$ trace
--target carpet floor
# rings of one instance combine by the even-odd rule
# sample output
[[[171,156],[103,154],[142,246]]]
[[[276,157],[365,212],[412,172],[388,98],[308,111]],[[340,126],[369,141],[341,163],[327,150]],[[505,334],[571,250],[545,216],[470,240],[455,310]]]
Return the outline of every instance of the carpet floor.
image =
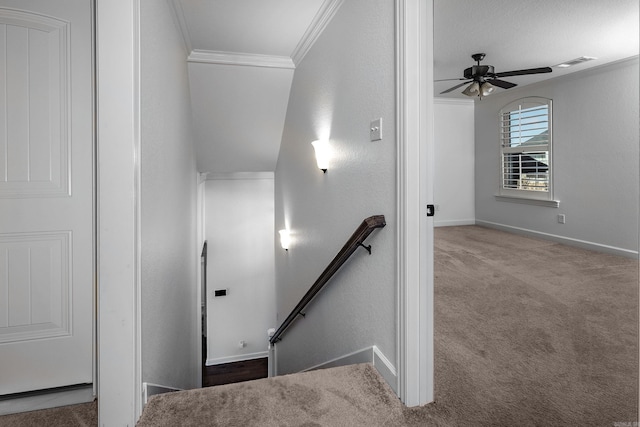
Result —
[[[90,403],[66,406],[43,410],[0,416],[0,427],[94,427],[98,426],[97,400]]]
[[[638,421],[638,261],[584,250],[480,227],[437,227],[435,243],[435,402],[419,408],[404,408],[372,365],[359,365],[154,396],[146,406],[138,426],[443,426],[631,426]],[[0,417],[0,427],[98,425],[78,423],[67,413],[66,423],[53,424],[41,415],[32,422],[17,422],[15,416]],[[77,407],[95,413],[95,403]]]
[[[435,404],[420,409],[456,426],[612,426],[616,423],[630,423],[638,420],[638,261],[580,249],[476,226],[436,228],[435,233]]]

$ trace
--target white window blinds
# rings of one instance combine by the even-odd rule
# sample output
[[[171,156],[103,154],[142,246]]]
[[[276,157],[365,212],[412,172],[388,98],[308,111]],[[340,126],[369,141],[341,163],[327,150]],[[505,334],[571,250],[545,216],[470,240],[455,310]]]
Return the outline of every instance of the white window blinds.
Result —
[[[513,195],[519,197],[525,197],[551,199],[551,100],[540,98],[524,98],[511,103],[500,111],[501,170],[500,194],[505,195]]]

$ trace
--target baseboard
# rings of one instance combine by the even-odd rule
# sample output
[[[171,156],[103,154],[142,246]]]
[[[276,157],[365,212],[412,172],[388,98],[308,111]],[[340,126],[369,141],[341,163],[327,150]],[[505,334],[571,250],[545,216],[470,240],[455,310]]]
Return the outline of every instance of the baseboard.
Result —
[[[461,220],[441,220],[443,221],[434,220],[434,227],[460,226],[473,225],[477,224],[476,223],[475,219],[465,219]]]
[[[211,359],[207,359],[205,365],[210,366],[237,362],[262,358],[268,358],[269,354],[270,353],[267,351],[262,352],[247,354],[232,356]]]
[[[530,237],[538,238],[585,249],[609,254],[634,259],[638,259],[639,255],[638,251],[630,250],[601,244],[547,233],[491,222],[488,221],[476,220],[476,225],[505,231]]]
[[[376,345],[347,354],[303,370],[302,372],[341,366],[364,363],[372,363],[385,380],[397,395],[397,372],[395,368],[384,354],[383,354]]]
[[[381,351],[375,346],[373,346],[373,364],[389,385],[396,394],[398,394],[397,384],[398,382],[398,378],[396,369]]]
[[[95,398],[94,389],[91,383],[86,385],[82,385],[38,392],[20,394],[15,397],[8,397],[0,400],[0,416],[5,415],[59,407],[64,406],[92,402]]]
[[[175,388],[151,383],[143,382],[143,405],[146,405],[150,397],[156,395],[170,392],[181,391],[182,389]]]

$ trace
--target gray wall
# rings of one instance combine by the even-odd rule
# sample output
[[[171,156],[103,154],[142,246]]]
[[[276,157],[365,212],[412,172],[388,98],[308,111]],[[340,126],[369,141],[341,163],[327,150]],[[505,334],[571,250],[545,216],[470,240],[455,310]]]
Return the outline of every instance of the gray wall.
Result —
[[[579,72],[521,89],[517,88],[476,101],[475,116],[476,132],[475,136],[476,218],[479,223],[487,222],[547,234],[547,237],[566,239],[566,243],[571,243],[633,256],[638,249],[639,141],[638,58],[607,66]],[[499,171],[498,113],[500,109],[511,101],[525,96],[538,96],[553,99],[553,181],[555,199],[560,201],[559,209],[497,201],[494,196],[498,191]],[[557,214],[566,214],[566,224],[558,224]]]
[[[288,252],[276,246],[276,279],[278,319],[281,323],[365,218],[379,213],[386,216],[387,226],[371,235],[367,241],[374,247],[372,256],[360,248],[306,311],[306,318],[299,319],[277,345],[278,374],[298,371],[376,344],[393,365],[396,360],[396,195],[395,172],[396,157],[395,138],[394,3],[386,0],[350,0],[343,4],[331,22],[295,71],[275,179],[276,229],[289,228],[293,241]],[[317,169],[311,141],[329,136],[333,156],[326,174]],[[369,142],[370,120],[383,118],[383,141]]]
[[[475,168],[474,131],[474,102],[470,100],[464,100],[436,98],[434,102],[434,138],[435,142],[434,153],[434,201],[437,211],[434,218],[434,226],[450,226],[475,224],[475,181],[474,172]]]
[[[247,175],[266,175],[261,178],[225,179],[207,180],[205,184],[205,223],[208,261],[207,266],[207,309],[208,313],[207,344],[207,364],[227,363],[267,356],[267,330],[275,326],[274,219],[274,181],[272,172]],[[227,296],[214,297],[215,289],[228,289]],[[240,347],[239,341],[245,341],[246,347]]]
[[[169,4],[165,1],[143,0],[141,4],[141,224],[142,334],[142,381],[180,388],[190,388],[198,386],[198,343],[199,337],[196,269],[199,264],[196,239],[196,197],[197,179],[191,127],[191,114],[185,49],[179,30],[174,24]]]

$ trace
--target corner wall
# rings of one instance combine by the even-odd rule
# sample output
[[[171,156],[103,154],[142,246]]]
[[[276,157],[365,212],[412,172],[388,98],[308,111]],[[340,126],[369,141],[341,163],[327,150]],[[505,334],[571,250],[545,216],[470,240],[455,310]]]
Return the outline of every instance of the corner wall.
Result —
[[[170,5],[166,1],[140,0],[141,60],[140,67],[141,99],[141,261],[142,381],[171,387],[187,389],[199,386],[199,318],[197,272],[199,261],[196,233],[196,206],[197,176],[191,124],[191,112],[185,47],[179,30],[174,23]]]
[[[263,357],[267,357],[267,330],[275,326],[274,241],[274,184],[273,173],[236,174],[262,177],[211,179],[205,181],[205,223],[207,246],[207,365],[222,364]],[[215,297],[215,290],[225,290],[228,295]],[[239,345],[240,341],[246,342],[244,348]]]
[[[434,201],[437,211],[434,217],[434,226],[450,226],[475,224],[475,182],[474,105],[474,101],[442,98],[436,98],[434,102],[434,137],[435,141],[434,184]]]
[[[374,232],[365,242],[374,248],[370,256],[363,248],[357,251],[306,309],[306,316],[293,323],[277,346],[277,374],[284,374],[303,370],[374,345],[396,366],[397,297],[396,292],[396,171],[394,2],[382,0],[351,0],[344,3],[295,71],[275,179],[275,230],[286,228],[291,232],[292,242],[287,252],[276,245],[276,287],[278,322],[282,322],[364,219],[377,214],[385,214],[387,226]],[[311,141],[328,137],[331,147],[331,160],[326,175],[317,168]],[[369,138],[370,122],[378,117],[383,119],[383,140],[371,142]]]
[[[479,224],[505,227],[515,231],[532,231],[563,242],[630,256],[637,256],[638,246],[639,164],[639,80],[638,57],[611,65],[585,70],[520,89],[513,89],[477,102],[475,109],[476,137],[476,191],[476,218]],[[498,190],[500,159],[499,155],[498,120],[499,110],[511,101],[528,96],[546,97],[553,100],[553,174],[554,198],[560,201],[559,209],[497,201],[494,196]],[[557,214],[566,214],[566,224],[558,223]]]

